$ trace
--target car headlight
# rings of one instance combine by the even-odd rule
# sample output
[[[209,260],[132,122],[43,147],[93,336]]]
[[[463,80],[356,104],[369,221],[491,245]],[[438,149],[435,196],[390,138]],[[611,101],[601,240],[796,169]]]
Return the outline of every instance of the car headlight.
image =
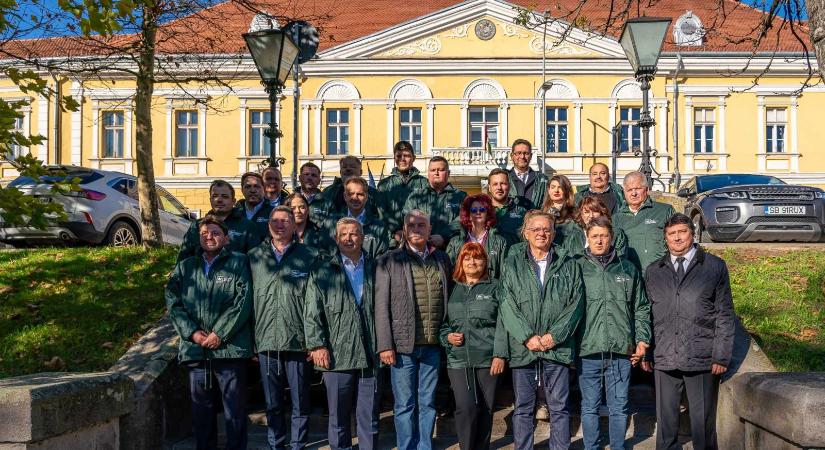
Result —
[[[734,191],[730,192],[721,192],[712,194],[711,196],[716,198],[729,199],[747,199],[748,197],[747,193],[743,191]]]

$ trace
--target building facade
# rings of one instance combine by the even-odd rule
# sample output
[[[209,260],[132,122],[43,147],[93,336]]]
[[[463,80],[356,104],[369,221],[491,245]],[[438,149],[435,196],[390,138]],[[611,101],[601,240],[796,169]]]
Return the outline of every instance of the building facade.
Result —
[[[518,137],[535,143],[535,167],[568,175],[576,185],[586,182],[588,168],[596,161],[612,165],[614,153],[618,175],[637,169],[641,159],[632,151],[640,146],[639,119],[642,93],[616,37],[550,23],[546,29],[517,25],[515,5],[499,0],[472,0],[439,8],[423,5],[379,30],[353,30],[337,44],[323,42],[316,59],[302,66],[297,115],[293,102],[294,85],[288,83],[274,118],[284,134],[274,151],[286,158],[285,179],[290,177],[297,142],[298,165],[311,161],[322,167],[325,184],[337,174],[338,160],[346,154],[361,157],[375,181],[392,170],[392,145],[402,138],[414,143],[422,169],[430,156],[441,155],[449,159],[455,183],[466,190],[479,190],[481,178],[495,167],[507,167],[509,146]],[[720,47],[700,23],[711,20],[711,6],[697,1],[684,3],[693,10],[666,11],[674,20],[650,92],[651,115],[656,121],[648,140],[656,152],[652,162],[659,175],[655,189],[673,191],[677,168],[683,181],[695,174],[736,172],[773,174],[789,182],[825,186],[825,128],[818,124],[825,102],[825,87],[802,87],[808,72],[807,62],[791,43],[776,53],[748,52]],[[193,209],[208,210],[207,186],[215,177],[238,182],[241,173],[255,169],[270,151],[264,132],[269,121],[269,103],[251,59],[246,57],[233,72],[243,74],[221,88],[195,87],[187,91],[171,84],[156,86],[152,116],[156,180]],[[134,87],[128,79],[88,80],[55,77],[50,83],[83,103],[77,112],[55,111],[55,98],[28,98],[7,80],[0,80],[0,96],[7,100],[27,98],[30,102],[18,124],[21,131],[48,137],[43,144],[27,150],[47,163],[71,164],[134,173],[135,121],[132,99]],[[737,23],[760,20],[762,14],[746,7]],[[12,166],[0,166],[4,180],[16,175]],[[252,16],[239,16],[246,27]]]

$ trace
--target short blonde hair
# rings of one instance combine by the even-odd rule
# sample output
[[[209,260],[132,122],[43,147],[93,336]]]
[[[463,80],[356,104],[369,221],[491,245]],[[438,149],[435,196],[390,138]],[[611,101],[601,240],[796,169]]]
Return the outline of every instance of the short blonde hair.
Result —
[[[544,218],[550,221],[551,226],[554,230],[555,235],[555,216],[551,213],[539,210],[534,209],[529,211],[525,214],[523,224],[520,231],[522,238],[526,239],[525,232],[527,229],[528,225],[533,219],[540,218]]]

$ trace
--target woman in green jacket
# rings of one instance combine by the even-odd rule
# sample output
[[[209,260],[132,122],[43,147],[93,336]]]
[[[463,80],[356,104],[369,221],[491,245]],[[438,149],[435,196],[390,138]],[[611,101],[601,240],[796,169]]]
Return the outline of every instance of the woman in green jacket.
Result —
[[[446,251],[454,264],[461,248],[467,243],[478,243],[482,245],[486,255],[488,274],[492,279],[499,279],[501,275],[502,265],[510,245],[508,239],[501,235],[495,227],[496,221],[496,213],[489,196],[482,194],[475,194],[465,198],[461,206],[459,217],[461,228],[459,234],[453,237],[448,244]]]
[[[624,449],[628,407],[628,394],[631,365],[635,365],[645,355],[651,336],[650,304],[647,299],[641,276],[634,264],[618,254],[612,246],[613,230],[610,220],[607,216],[600,216],[589,222],[586,228],[588,247],[577,260],[581,269],[585,290],[585,314],[578,331],[578,378],[582,398],[581,408],[584,448],[590,450],[599,449],[599,409],[604,388],[609,412],[610,450]]]
[[[559,245],[564,241],[567,235],[574,233],[577,226],[575,219],[576,217],[576,209],[572,184],[566,176],[557,174],[550,179],[547,186],[547,194],[541,210],[549,213],[555,216],[555,239],[554,244]]]
[[[584,230],[588,224],[598,217],[606,217],[611,220],[608,208],[601,199],[594,197],[583,197],[575,218],[576,227],[570,227],[565,229],[566,235],[556,241],[558,245],[566,249],[569,255],[573,257],[584,255],[587,248],[587,241]],[[626,234],[620,229],[614,228],[611,244],[617,255],[621,256],[625,256],[626,252],[627,240]]]
[[[318,255],[322,254],[326,256],[334,252],[335,248],[335,243],[333,238],[328,229],[322,224],[317,224],[310,218],[309,211],[309,205],[306,197],[299,193],[293,193],[287,197],[284,204],[288,206],[292,209],[295,220],[295,241],[304,244]]]
[[[472,242],[463,245],[457,257],[453,277],[456,282],[447,305],[447,316],[440,329],[440,340],[446,351],[448,372],[456,404],[455,420],[460,449],[465,450],[488,449],[490,444],[495,393],[498,376],[503,372],[508,351],[507,336],[498,314],[499,301],[497,295],[498,281],[489,279],[487,254],[481,244]]]

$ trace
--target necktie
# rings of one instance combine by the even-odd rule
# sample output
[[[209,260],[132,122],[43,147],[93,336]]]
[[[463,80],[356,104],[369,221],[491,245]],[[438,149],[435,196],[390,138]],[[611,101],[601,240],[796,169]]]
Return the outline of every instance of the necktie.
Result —
[[[677,276],[680,282],[684,277],[685,273],[685,269],[684,264],[685,258],[680,256],[676,258],[677,266],[677,271],[676,269]]]

